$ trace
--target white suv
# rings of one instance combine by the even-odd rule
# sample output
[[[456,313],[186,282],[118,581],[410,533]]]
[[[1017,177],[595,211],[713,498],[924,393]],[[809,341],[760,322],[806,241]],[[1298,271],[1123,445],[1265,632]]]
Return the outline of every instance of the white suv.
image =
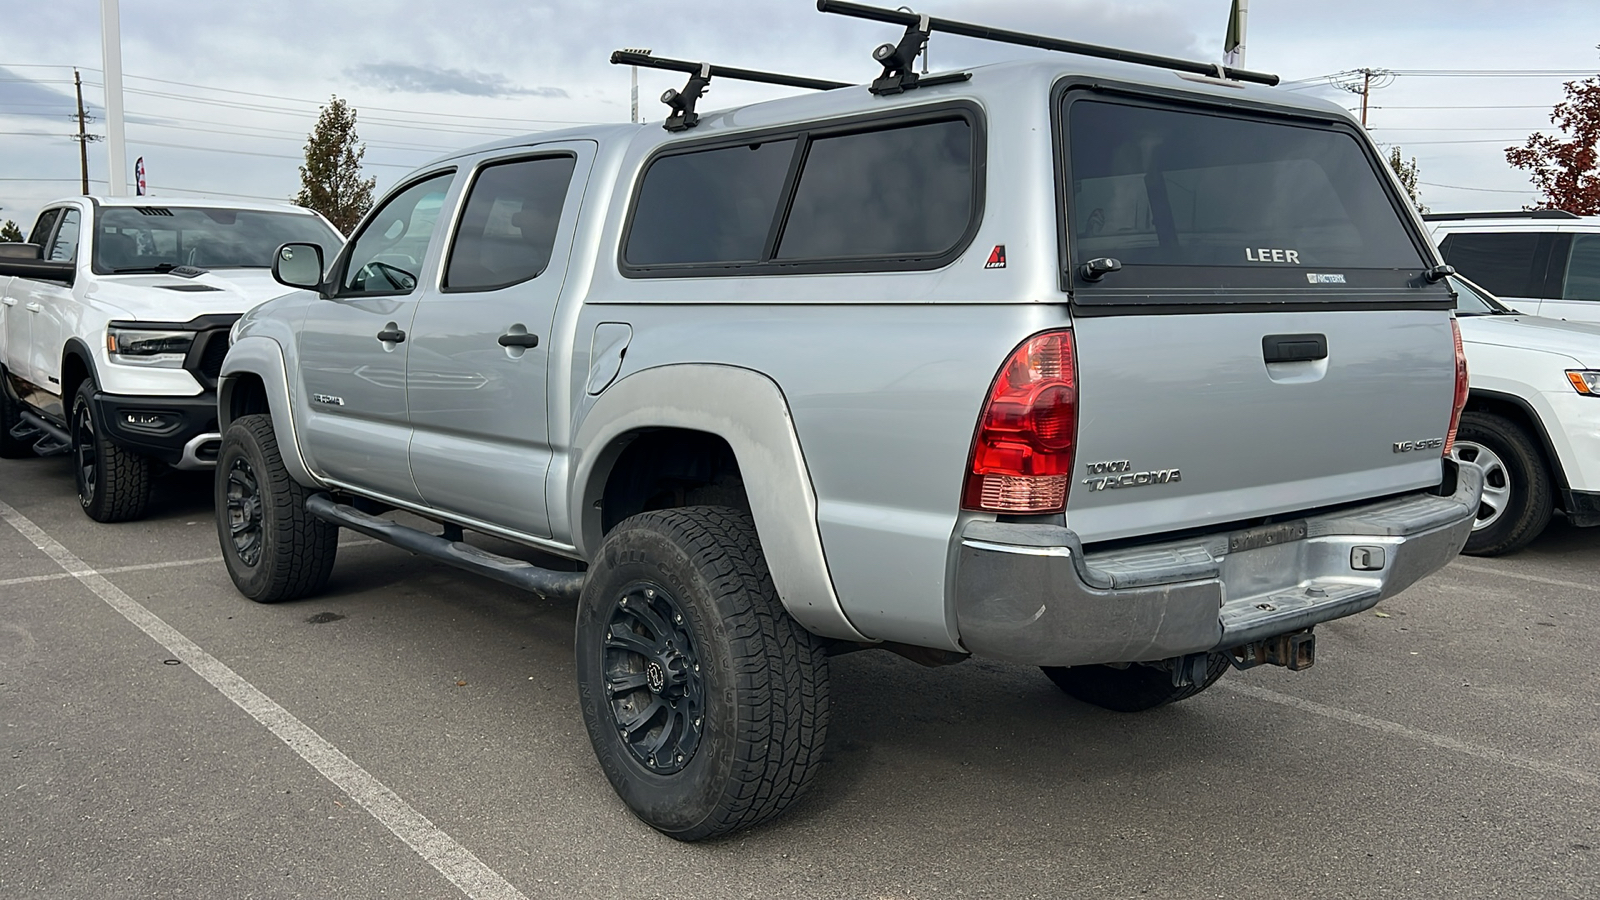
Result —
[[[1541,209],[1516,212],[1430,214],[1425,217],[1446,263],[1491,292],[1518,312],[1574,321],[1600,322],[1600,216],[1581,217],[1561,210]]]
[[[1474,527],[1464,552],[1479,555],[1497,555],[1523,548],[1543,531],[1557,507],[1573,525],[1600,526],[1600,326],[1513,313],[1480,287],[1456,276],[1449,278],[1458,295],[1457,313],[1470,373],[1470,392],[1453,453],[1459,461],[1477,465],[1484,472],[1485,486]]]

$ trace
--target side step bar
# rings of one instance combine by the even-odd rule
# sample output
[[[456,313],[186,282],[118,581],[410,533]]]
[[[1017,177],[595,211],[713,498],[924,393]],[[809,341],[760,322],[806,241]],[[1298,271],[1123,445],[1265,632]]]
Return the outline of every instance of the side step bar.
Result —
[[[24,410],[20,415],[21,421],[11,429],[11,437],[21,440],[38,439],[33,448],[34,452],[40,456],[51,456],[66,452],[71,447],[71,439],[68,433],[33,412]]]
[[[531,592],[547,600],[576,600],[586,579],[586,573],[557,571],[536,566],[526,562],[493,554],[460,541],[454,541],[359,511],[353,507],[336,503],[329,495],[320,493],[307,498],[306,509],[319,518],[396,546]]]

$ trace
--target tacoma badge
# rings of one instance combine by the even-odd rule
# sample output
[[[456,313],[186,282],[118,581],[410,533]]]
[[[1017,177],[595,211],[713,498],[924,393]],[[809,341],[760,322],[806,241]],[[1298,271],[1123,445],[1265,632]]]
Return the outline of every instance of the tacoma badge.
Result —
[[[1179,469],[1157,470],[1134,472],[1129,459],[1086,464],[1086,474],[1090,476],[1082,481],[1092,492],[1156,484],[1164,484],[1181,481],[1181,473]]]

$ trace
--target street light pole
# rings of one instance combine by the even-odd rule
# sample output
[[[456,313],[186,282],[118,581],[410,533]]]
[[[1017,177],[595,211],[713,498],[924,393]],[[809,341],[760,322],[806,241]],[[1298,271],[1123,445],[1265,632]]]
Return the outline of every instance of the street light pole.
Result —
[[[126,175],[126,154],[124,140],[124,129],[119,0],[101,0],[101,25],[109,172],[108,192],[114,197],[127,194]]]
[[[630,66],[631,74],[631,121],[636,124],[640,122],[638,99],[638,79],[637,66]],[[652,52],[650,48],[628,48],[626,52],[648,55]]]

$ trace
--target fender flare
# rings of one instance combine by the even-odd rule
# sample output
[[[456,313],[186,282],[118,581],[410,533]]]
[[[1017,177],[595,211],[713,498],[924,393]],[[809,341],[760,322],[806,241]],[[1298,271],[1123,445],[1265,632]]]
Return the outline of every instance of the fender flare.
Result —
[[[848,621],[833,587],[818,526],[816,496],[786,398],[776,383],[756,371],[727,365],[683,364],[645,369],[626,376],[604,391],[578,424],[572,444],[573,471],[568,498],[570,521],[574,523],[574,542],[584,559],[594,559],[603,538],[599,505],[611,470],[627,441],[618,439],[637,430],[661,427],[679,428],[717,435],[730,445],[738,462],[763,551],[777,591],[786,609],[800,624],[819,636],[856,641],[870,641]]]
[[[240,375],[254,375],[261,380],[267,393],[269,409],[281,456],[289,475],[304,486],[324,487],[323,483],[310,471],[301,452],[293,415],[284,357],[280,345],[269,337],[247,337],[240,339],[229,348],[217,384],[219,431],[225,434],[231,423],[232,396]]]
[[[73,336],[65,341],[63,345],[61,364],[61,369],[64,374],[66,359],[73,357],[79,357],[84,364],[88,372],[88,376],[98,388],[103,387],[94,353],[80,336]],[[73,400],[67,394],[65,383],[59,386],[63,400],[64,408],[70,411]]]

